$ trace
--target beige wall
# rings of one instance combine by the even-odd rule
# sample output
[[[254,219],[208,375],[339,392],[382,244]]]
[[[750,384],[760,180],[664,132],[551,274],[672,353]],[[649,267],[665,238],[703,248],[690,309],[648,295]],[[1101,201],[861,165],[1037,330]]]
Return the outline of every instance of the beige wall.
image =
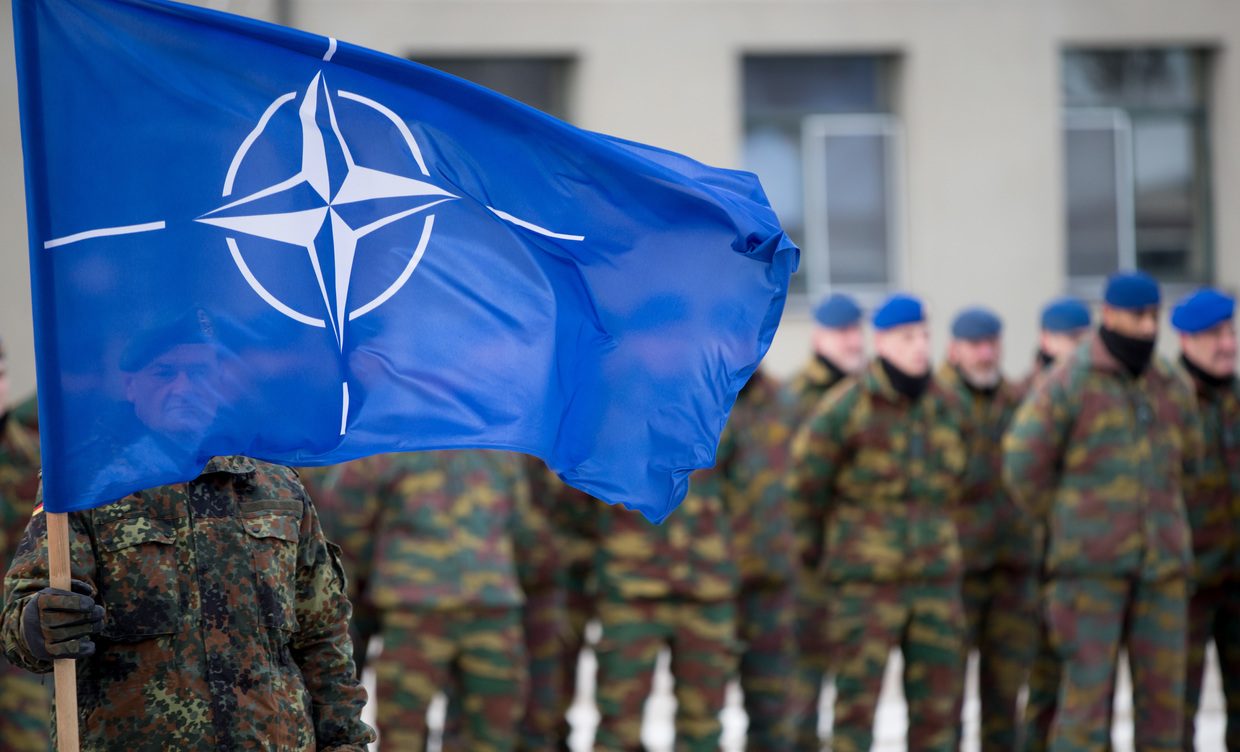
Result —
[[[1230,135],[1240,126],[1240,3],[1230,0],[663,0],[291,0],[294,25],[399,55],[529,53],[570,54],[578,60],[572,97],[574,121],[585,127],[681,151],[710,163],[737,166],[740,140],[740,56],[747,52],[880,52],[900,55],[898,110],[905,132],[905,234],[901,284],[929,298],[940,345],[954,310],[979,302],[995,307],[1009,324],[1007,368],[1022,371],[1033,353],[1037,308],[1063,288],[1063,234],[1058,71],[1060,49],[1067,45],[1188,44],[1216,49],[1212,131],[1217,282],[1234,290],[1240,285],[1240,220],[1227,210],[1240,194],[1240,147]],[[30,319],[13,70],[0,72],[0,199],[0,330],[11,344],[15,385],[21,391],[32,384]],[[806,358],[808,325],[805,302],[793,302],[769,359],[772,370],[786,375]],[[271,13],[270,4],[232,4],[229,10]],[[12,60],[11,37],[0,35],[0,56]]]

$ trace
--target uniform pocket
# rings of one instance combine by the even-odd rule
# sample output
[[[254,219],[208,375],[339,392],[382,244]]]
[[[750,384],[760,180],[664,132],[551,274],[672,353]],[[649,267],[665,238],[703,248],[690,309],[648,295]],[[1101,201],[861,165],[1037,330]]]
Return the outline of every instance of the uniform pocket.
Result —
[[[249,540],[260,611],[260,622],[269,627],[294,632],[298,626],[295,611],[296,593],[296,579],[300,518],[281,510],[244,511],[241,522]]]
[[[97,525],[96,530],[100,573],[99,578],[101,599],[107,613],[103,636],[118,641],[137,641],[160,635],[174,634],[179,631],[181,622],[180,593],[176,552],[177,526],[175,521],[145,518],[127,518]]]

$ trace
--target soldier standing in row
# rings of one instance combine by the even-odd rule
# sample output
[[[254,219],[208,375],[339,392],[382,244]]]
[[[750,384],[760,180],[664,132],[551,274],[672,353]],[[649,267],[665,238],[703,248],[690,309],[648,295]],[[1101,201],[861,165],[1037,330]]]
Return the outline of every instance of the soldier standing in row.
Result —
[[[685,752],[717,752],[722,729],[719,716],[724,706],[727,681],[735,674],[738,650],[735,631],[738,584],[737,566],[731,544],[731,522],[723,503],[719,469],[694,471],[685,500],[660,526],[652,524],[636,512],[618,506],[597,506],[599,596],[596,609],[603,633],[597,646],[597,704],[600,715],[595,747],[598,752],[637,752],[642,749],[641,735],[643,708],[650,693],[657,656],[664,646],[670,650],[676,697],[676,748]]]
[[[828,616],[829,645],[835,660],[837,693],[833,743],[834,752],[866,752],[873,743],[873,723],[888,653],[899,646],[905,658],[904,687],[909,709],[908,748],[913,752],[948,752],[955,747],[958,719],[953,716],[965,626],[960,592],[961,556],[952,512],[966,468],[966,446],[948,396],[930,377],[929,330],[920,300],[899,294],[888,300],[874,315],[875,348],[879,356],[865,373],[833,392],[819,404],[794,439],[789,481],[793,504],[806,507],[795,517],[826,529],[821,548],[801,552],[804,561],[829,581],[832,594]]]
[[[8,365],[2,340],[0,340],[0,564],[7,570],[35,505],[39,484],[39,440],[37,434],[22,425],[8,409],[9,391]],[[34,674],[0,660],[0,752],[47,752],[50,748],[48,725],[51,709],[50,689]],[[4,588],[0,583],[0,610],[5,602]]]
[[[747,749],[765,752],[790,752],[793,744],[793,722],[790,705],[796,658],[794,541],[783,483],[791,434],[792,398],[779,384],[759,370],[751,377],[739,395],[721,439],[716,466],[722,471],[725,504],[732,516],[733,546],[741,578],[737,614],[737,633],[744,647],[739,666],[739,677],[748,719]]]
[[[1193,379],[1202,425],[1205,450],[1195,491],[1186,497],[1195,558],[1194,589],[1188,609],[1188,657],[1184,714],[1183,750],[1194,751],[1194,726],[1201,693],[1207,643],[1213,638],[1219,658],[1227,712],[1226,747],[1229,752],[1240,752],[1240,552],[1240,391],[1235,374],[1237,347],[1233,298],[1206,288],[1184,298],[1173,312],[1171,323],[1179,333],[1181,364]]]
[[[1088,306],[1078,299],[1066,297],[1051,301],[1042,309],[1038,356],[1033,371],[1018,385],[1017,390],[1021,401],[1042,382],[1056,365],[1066,360],[1091,333],[1092,319]],[[1046,752],[1052,722],[1056,711],[1060,678],[1060,661],[1049,641],[1049,631],[1039,608],[1037,626],[1038,631],[1037,646],[1028,681],[1028,697],[1025,710],[1024,752]],[[1045,557],[1046,532],[1040,521],[1034,521],[1034,554],[1033,569],[1038,579],[1039,592],[1044,579],[1043,564]]]
[[[1014,497],[1048,527],[1047,582],[1042,602],[1051,642],[1062,661],[1059,701],[1049,743],[1052,752],[1099,752],[1109,745],[1109,719],[1119,647],[1126,646],[1133,679],[1136,750],[1143,752],[1179,750],[1182,744],[1186,646],[1187,579],[1192,567],[1188,524],[1183,505],[1201,455],[1201,433],[1194,396],[1180,371],[1154,354],[1160,299],[1157,283],[1145,273],[1114,275],[1106,287],[1101,330],[1040,385],[1023,404],[1005,440],[1005,475]]]
[[[572,730],[568,718],[568,711],[576,695],[579,658],[586,643],[587,626],[596,614],[597,581],[596,566],[597,536],[596,532],[598,511],[605,503],[564,483],[557,478],[548,480],[557,498],[557,513],[552,519],[561,545],[560,560],[565,585],[566,631],[561,647],[559,666],[561,688],[558,694],[561,704],[557,714],[558,727],[555,750],[559,752],[570,752],[569,741]]]
[[[791,424],[794,433],[827,393],[849,375],[859,371],[865,366],[865,342],[861,322],[861,309],[851,297],[836,293],[820,303],[814,312],[815,325],[812,337],[813,357],[787,387],[795,403]],[[798,582],[796,593],[798,652],[792,711],[798,752],[818,752],[823,744],[819,736],[819,706],[824,682],[830,670],[830,653],[826,638],[827,611],[831,595],[826,581],[798,561]],[[823,529],[807,520],[793,520],[794,532],[799,541],[798,550],[805,551],[820,549]],[[792,512],[802,507],[794,506]]]
[[[1002,321],[990,310],[975,308],[964,311],[954,320],[947,361],[938,374],[939,383],[954,396],[959,412],[958,419],[970,441],[968,469],[956,517],[964,564],[962,591],[967,627],[965,649],[961,655],[961,677],[965,676],[969,649],[978,651],[982,752],[1014,752],[1020,715],[1018,696],[1024,686],[1036,644],[1036,572],[1032,566],[1035,555],[1031,521],[1012,503],[1003,487],[1001,439],[1020,401],[1015,388],[1000,374]],[[962,680],[954,714],[959,718],[964,701]]]

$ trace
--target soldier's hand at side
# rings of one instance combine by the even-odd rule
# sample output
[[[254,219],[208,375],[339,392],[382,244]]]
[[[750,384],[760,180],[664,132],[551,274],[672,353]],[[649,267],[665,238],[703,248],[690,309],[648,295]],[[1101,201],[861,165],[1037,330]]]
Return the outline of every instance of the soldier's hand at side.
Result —
[[[26,604],[22,613],[22,632],[31,653],[36,659],[45,661],[82,658],[95,654],[95,645],[89,637],[101,631],[104,623],[104,610],[89,597],[90,585],[77,580],[71,580],[72,592],[48,587],[38,592]]]

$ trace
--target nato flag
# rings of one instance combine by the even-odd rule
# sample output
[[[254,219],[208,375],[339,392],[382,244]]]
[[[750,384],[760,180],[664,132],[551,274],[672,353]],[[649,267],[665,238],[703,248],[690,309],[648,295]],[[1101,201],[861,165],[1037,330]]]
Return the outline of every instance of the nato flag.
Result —
[[[708,167],[679,155],[578,129],[479,87],[410,62],[311,34],[162,0],[14,0],[47,511],[97,507],[137,490],[194,478],[211,456],[241,454],[284,464],[321,465],[381,452],[482,446],[538,454],[571,485],[661,521],[683,497],[691,469],[710,465],[733,400],[770,345],[800,251],[785,237],[754,175]]]

